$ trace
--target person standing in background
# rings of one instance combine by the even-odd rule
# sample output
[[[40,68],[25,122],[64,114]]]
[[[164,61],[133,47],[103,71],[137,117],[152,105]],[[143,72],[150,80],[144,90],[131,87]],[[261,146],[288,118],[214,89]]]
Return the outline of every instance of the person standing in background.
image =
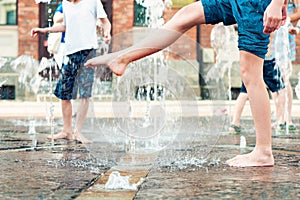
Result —
[[[278,100],[284,104],[280,107],[284,110],[282,110],[280,115],[276,117],[277,121],[273,127],[281,131],[285,131],[288,128],[289,131],[296,131],[296,127],[293,122],[291,117],[292,111],[293,94],[293,90],[289,79],[292,73],[293,68],[292,64],[296,59],[296,38],[294,34],[288,34],[289,46],[289,52],[288,56],[289,60],[285,70],[284,66],[279,66],[281,73],[285,86],[285,88],[278,98],[284,100]],[[294,29],[293,23],[294,25],[300,18],[300,1],[296,0],[288,0],[287,13],[288,14],[287,21],[287,25],[290,30]],[[275,58],[275,50],[276,32],[275,30],[273,39],[272,50],[272,58]],[[287,104],[287,110],[285,106],[285,105]]]
[[[84,121],[86,117],[92,92],[92,88],[94,79],[94,69],[86,67],[83,65],[86,60],[95,56],[98,45],[96,29],[97,22],[101,22],[104,32],[104,39],[109,42],[111,38],[110,32],[111,30],[111,24],[107,17],[100,0],[63,0],[62,4],[63,12],[63,24],[47,28],[33,28],[31,31],[31,36],[34,37],[41,33],[43,34],[55,32],[65,32],[65,54],[60,72],[60,76],[54,93],[61,101],[63,120],[63,128],[61,132],[54,135],[53,140],[60,139],[74,140],[83,143],[89,143],[93,142],[84,137],[81,132],[83,127]],[[71,100],[77,98],[77,93],[79,93],[80,101],[76,115],[75,128],[72,127],[72,104]],[[51,139],[50,135],[48,138]]]

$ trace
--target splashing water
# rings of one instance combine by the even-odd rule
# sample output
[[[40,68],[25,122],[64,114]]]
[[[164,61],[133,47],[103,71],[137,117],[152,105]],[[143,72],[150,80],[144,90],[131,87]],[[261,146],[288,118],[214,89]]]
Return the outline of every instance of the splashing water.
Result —
[[[228,70],[229,81],[230,79],[230,72],[233,62],[238,61],[239,61],[239,56],[237,40],[237,36],[233,26],[225,26],[221,23],[220,23],[216,25],[215,25],[211,32],[211,43],[214,50],[216,54],[216,65],[213,66],[209,71],[207,75],[207,80],[213,80],[220,79],[224,78],[226,70],[227,72]]]
[[[34,57],[26,55],[21,55],[11,62],[11,67],[15,72],[19,74],[18,82],[19,82],[22,87],[25,87],[25,90],[28,91],[32,91],[36,92],[37,91],[36,84],[34,83],[36,76],[37,78],[38,61],[32,58]]]
[[[7,61],[9,59],[2,57],[0,57],[0,70],[2,68]]]
[[[0,57],[0,70],[2,68],[7,61],[7,59],[2,57]],[[0,83],[0,89],[2,86],[3,85],[7,82],[7,79],[6,79],[1,82]]]
[[[137,3],[146,8],[145,23],[150,28],[155,28],[162,27],[164,23],[163,14],[163,13],[165,9],[165,5],[162,0],[135,0]],[[169,1],[167,5],[170,6],[170,2]]]
[[[37,147],[37,136],[36,138],[37,133],[35,129],[35,123],[36,123],[34,118],[30,118],[29,121],[29,125],[28,125],[29,127],[28,134],[30,137],[32,141],[31,147],[33,148]]]
[[[106,181],[105,188],[107,190],[115,190],[119,189],[132,190],[137,190],[139,185],[143,182],[143,179],[141,179],[138,183],[130,184],[129,182],[130,176],[123,176],[117,171],[113,171],[110,175],[107,182]]]
[[[148,75],[144,80],[144,84],[140,83],[133,83],[138,87],[131,90],[130,86],[132,78],[129,83],[126,79],[127,84],[127,88],[125,90],[132,93],[134,89],[137,90],[137,99],[142,100],[143,96],[145,96],[146,102],[146,108],[144,116],[142,119],[142,122],[136,120],[136,118],[131,115],[131,106],[128,107],[129,111],[130,122],[129,124],[125,123],[127,127],[125,131],[129,136],[128,147],[129,151],[135,152],[136,148],[136,138],[133,136],[137,134],[131,132],[140,131],[144,128],[150,128],[156,135],[158,127],[161,127],[157,121],[157,119],[153,119],[150,114],[152,108],[151,103],[151,99],[156,101],[165,94],[158,95],[158,88],[160,88],[161,83],[159,83],[158,77],[162,77],[161,74],[165,71],[166,67],[163,60],[163,52],[159,52],[148,57],[146,63],[140,63],[143,61],[138,61],[134,64],[148,65],[148,63],[152,63],[153,68],[149,67],[145,69]],[[137,3],[146,8],[145,19],[145,24],[150,28],[157,28],[162,27],[164,23],[163,14],[165,6],[162,0],[136,0]],[[152,145],[158,145],[157,140],[152,140]],[[164,108],[160,106],[163,104],[159,104],[156,108],[164,110]],[[126,101],[129,102],[131,101],[130,96]],[[118,87],[120,86],[119,82],[123,82],[118,80]],[[121,122],[122,125],[125,122]],[[124,127],[122,129],[124,132]]]
[[[5,81],[0,82],[0,87],[6,83],[7,81],[8,80],[3,80]]]
[[[246,137],[242,135],[241,137],[240,135],[240,148],[246,148],[247,146]]]
[[[275,31],[275,39],[274,43],[275,47],[275,55],[276,67],[279,67],[286,80],[290,78],[292,71],[292,67],[290,64],[289,54],[290,54],[289,38],[288,33],[289,35],[288,28],[289,22],[287,21],[285,25],[280,27],[279,29]],[[284,113],[286,125],[286,130],[285,130],[288,135],[289,132],[289,116],[289,110],[288,105],[291,100],[288,96],[288,92],[289,91],[285,90],[285,115]],[[285,81],[285,88],[288,88],[288,82],[290,81]]]
[[[165,156],[161,158],[174,164],[174,160],[179,164],[181,160],[184,165],[188,166],[188,161],[192,162],[192,165],[200,165],[213,148],[224,125],[223,112],[213,112],[214,103],[208,106],[210,113],[202,112],[210,116],[199,119],[200,112],[197,101],[197,96],[190,80],[184,75],[190,73],[197,76],[199,72],[197,63],[192,62],[194,58],[185,58],[170,51],[169,48],[130,64],[127,68],[123,76],[117,77],[111,104],[113,114],[112,119],[97,119],[97,128],[86,133],[87,137],[92,137],[93,143],[88,145],[89,149],[96,152],[95,147],[100,143],[105,141],[124,149],[126,153],[133,154],[146,154],[148,155],[166,150]],[[151,7],[157,11],[148,12],[149,16],[156,13],[160,16],[148,17],[156,25],[148,27],[157,27],[161,26],[162,19],[162,13],[161,9],[164,8],[162,1],[136,1],[142,3],[146,7]],[[119,41],[123,42],[126,38],[132,38],[135,33],[128,32],[113,36],[113,41]],[[177,43],[172,45],[190,44],[194,45],[195,41],[188,37],[182,36]],[[175,54],[180,60],[165,59],[170,52]],[[149,163],[134,160],[131,164],[136,165],[140,164],[144,165]],[[186,149],[193,149],[194,145],[198,147],[196,151],[191,152]],[[122,47],[122,43],[113,45]],[[144,32],[146,35],[151,31]],[[98,109],[96,105],[94,109]]]
[[[289,45],[288,32],[288,27],[286,26],[282,26],[274,33],[276,34],[274,43],[275,45],[275,55],[276,65],[280,67],[283,71],[283,73],[287,76],[285,77],[289,77],[291,72],[289,68],[288,69],[289,57],[290,49]]]

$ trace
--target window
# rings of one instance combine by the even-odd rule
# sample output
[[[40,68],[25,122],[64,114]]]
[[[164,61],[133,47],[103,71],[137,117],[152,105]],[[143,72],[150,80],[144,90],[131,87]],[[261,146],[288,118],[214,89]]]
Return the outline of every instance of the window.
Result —
[[[146,8],[139,4],[135,1],[134,2],[134,26],[146,27],[147,26],[146,21]]]
[[[0,0],[0,25],[17,25],[17,0]]]

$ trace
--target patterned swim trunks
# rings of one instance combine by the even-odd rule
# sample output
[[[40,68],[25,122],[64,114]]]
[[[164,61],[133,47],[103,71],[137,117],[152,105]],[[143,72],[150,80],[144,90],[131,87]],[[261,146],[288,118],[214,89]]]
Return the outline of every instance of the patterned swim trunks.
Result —
[[[94,80],[94,69],[92,68],[85,67],[84,64],[87,60],[95,56],[97,51],[94,49],[87,50],[82,50],[70,55],[66,55],[61,69],[60,70],[60,76],[57,84],[54,93],[59,99],[66,100],[76,99],[79,92],[79,98],[87,98],[91,97],[93,84]]]

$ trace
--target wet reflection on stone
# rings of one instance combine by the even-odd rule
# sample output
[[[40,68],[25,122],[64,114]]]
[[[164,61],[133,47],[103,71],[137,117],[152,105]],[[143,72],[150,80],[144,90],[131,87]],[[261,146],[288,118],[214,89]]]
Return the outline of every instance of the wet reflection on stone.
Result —
[[[227,159],[237,154],[249,152],[254,148],[255,140],[255,135],[251,128],[254,123],[250,120],[241,121],[247,131],[240,133],[247,138],[247,148],[240,149],[240,135],[231,135],[224,132],[216,144],[203,143],[202,138],[186,137],[192,129],[191,120],[183,121],[187,127],[172,145],[158,153],[154,162],[145,164],[150,165],[148,174],[133,199],[262,199],[298,199],[300,192],[300,153],[299,149],[300,133],[286,134],[273,133],[273,150],[276,163],[274,167],[250,168],[235,168],[229,167],[224,164]],[[116,167],[121,160],[125,158],[127,153],[124,147],[115,143],[105,142],[103,134],[99,133],[99,138],[89,145],[81,145],[73,141],[57,140],[54,148],[50,148],[50,142],[45,138],[49,133],[49,128],[41,126],[36,126],[38,144],[35,149],[30,148],[31,142],[27,127],[21,124],[15,127],[16,120],[0,120],[1,129],[0,134],[0,149],[1,169],[0,181],[5,184],[0,185],[0,199],[72,199],[77,197],[90,187],[108,171],[114,169],[137,169],[135,164]],[[210,149],[209,153],[203,154],[204,149]],[[295,123],[299,125],[299,120],[294,119]],[[91,133],[85,132],[86,136]]]
[[[294,199],[299,198],[299,194],[300,190],[299,183],[300,178],[299,173],[299,169],[295,167],[285,168],[287,167],[278,166],[270,168],[230,168],[223,166],[216,166],[198,170],[191,169],[182,171],[181,170],[173,171],[160,171],[156,170],[149,173],[147,180],[139,191],[135,199],[195,199],[195,197],[201,199]]]

